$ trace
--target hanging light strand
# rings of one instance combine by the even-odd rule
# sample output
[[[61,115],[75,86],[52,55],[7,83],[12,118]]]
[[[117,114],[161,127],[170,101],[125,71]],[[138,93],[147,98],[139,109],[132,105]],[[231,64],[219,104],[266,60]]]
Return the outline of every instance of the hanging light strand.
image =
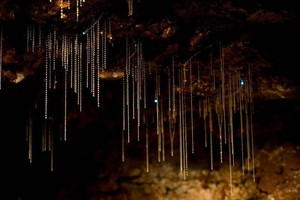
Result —
[[[0,91],[2,88],[2,68],[3,52],[3,30],[1,26],[0,27]]]

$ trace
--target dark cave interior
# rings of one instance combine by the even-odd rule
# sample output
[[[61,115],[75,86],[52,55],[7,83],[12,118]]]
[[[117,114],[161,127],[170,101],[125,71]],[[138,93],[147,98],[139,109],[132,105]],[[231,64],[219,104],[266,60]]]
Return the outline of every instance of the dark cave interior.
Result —
[[[0,41],[1,71],[0,107],[1,119],[1,185],[0,198],[4,200],[30,200],[34,199],[55,200],[131,200],[142,199],[195,200],[223,199],[252,200],[296,200],[300,199],[300,137],[298,133],[299,125],[300,103],[298,59],[300,13],[295,1],[286,1],[186,0],[162,1],[154,0],[113,1],[103,0],[64,0],[42,1],[0,0],[0,19],[1,37]],[[222,163],[220,163],[220,140],[218,118],[218,109],[223,109],[228,121],[228,142],[223,142]],[[176,101],[176,127],[174,143],[170,141],[172,119],[168,106],[170,99]],[[78,67],[78,71],[69,70],[68,84],[73,85],[64,94],[64,63],[73,60],[67,65]],[[49,118],[45,121],[45,81],[53,80],[53,88],[47,89],[47,102]],[[82,86],[74,93],[78,81],[96,85],[98,90],[93,97],[90,88]],[[240,115],[244,116],[244,132],[248,126],[252,139],[247,137],[241,138],[242,127]],[[232,110],[241,93],[245,106]],[[130,125],[131,143],[122,140]],[[97,73],[92,76],[93,64],[103,64]],[[128,102],[124,98],[127,80],[129,85]],[[76,22],[76,3],[81,3],[79,15]],[[173,86],[175,100],[170,95],[169,83]],[[75,74],[82,69],[88,70],[82,77]],[[45,75],[45,69],[50,66],[57,68]],[[28,126],[31,131],[32,144],[28,142]],[[217,103],[223,94],[225,107]],[[247,166],[246,153],[254,162]],[[28,162],[30,147],[32,151],[32,163]],[[62,139],[65,128],[67,133],[67,140]],[[37,50],[28,51],[29,43]],[[130,2],[134,13],[129,16]],[[170,155],[172,145],[174,145],[174,156]],[[122,129],[125,114],[126,129]],[[175,83],[169,78],[175,74]],[[225,87],[226,96],[222,92],[223,83]],[[60,18],[62,7],[65,17]],[[82,99],[82,111],[78,106]],[[71,9],[65,8],[69,1]],[[125,162],[122,161],[123,151],[125,155]],[[223,73],[222,67],[230,72]],[[185,171],[179,171],[182,164]],[[224,83],[221,75],[226,75]],[[151,169],[147,173],[147,163]],[[214,83],[221,89],[215,89]],[[231,125],[235,131],[230,132]],[[206,134],[210,127],[212,132]],[[146,144],[149,149],[146,155]],[[64,47],[64,42],[70,46]]]

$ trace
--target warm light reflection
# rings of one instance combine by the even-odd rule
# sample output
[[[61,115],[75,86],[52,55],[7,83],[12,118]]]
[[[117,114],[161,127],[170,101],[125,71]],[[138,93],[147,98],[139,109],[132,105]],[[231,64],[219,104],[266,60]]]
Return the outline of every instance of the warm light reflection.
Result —
[[[25,77],[23,73],[21,73],[17,72],[16,75],[15,79],[12,80],[13,83],[18,83],[22,81],[22,79],[23,81]]]

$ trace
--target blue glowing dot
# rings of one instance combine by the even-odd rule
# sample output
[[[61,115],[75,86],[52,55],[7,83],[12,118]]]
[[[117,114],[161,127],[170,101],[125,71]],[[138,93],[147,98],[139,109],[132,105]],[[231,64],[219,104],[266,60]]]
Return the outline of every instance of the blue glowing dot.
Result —
[[[157,103],[158,103],[158,99],[154,99],[154,102]]]
[[[244,80],[240,80],[240,85],[244,86],[243,85],[245,84]]]
[[[87,33],[85,32],[81,33],[84,35]]]

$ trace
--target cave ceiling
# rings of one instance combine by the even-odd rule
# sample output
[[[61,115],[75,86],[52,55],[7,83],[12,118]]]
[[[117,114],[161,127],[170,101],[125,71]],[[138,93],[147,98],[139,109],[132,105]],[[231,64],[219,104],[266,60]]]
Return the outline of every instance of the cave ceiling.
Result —
[[[268,1],[238,1],[230,0],[210,1],[206,0],[198,1],[187,0],[183,1],[133,0],[132,15],[129,16],[129,6],[128,1],[86,0],[79,9],[78,21],[76,18],[76,8],[75,1],[70,1],[70,9],[65,1],[63,5],[63,18],[61,18],[61,10],[60,1],[36,0],[25,1],[19,0],[3,0],[0,6],[0,19],[5,35],[3,41],[3,81],[10,83],[21,75],[24,79],[37,75],[38,69],[42,68],[44,61],[32,57],[19,50],[22,45],[26,45],[23,40],[26,33],[26,25],[35,24],[66,31],[70,33],[83,33],[94,22],[100,18],[109,20],[112,38],[110,42],[117,49],[125,48],[121,41],[126,37],[139,38],[145,46],[145,56],[154,69],[163,69],[170,65],[174,56],[179,67],[184,65],[191,58],[197,58],[201,65],[205,65],[209,59],[207,50],[219,44],[223,44],[225,55],[225,66],[240,67],[251,66],[254,79],[255,95],[259,98],[271,99],[297,97],[298,79],[299,74],[296,69],[299,64],[297,49],[300,43],[298,26],[300,22],[299,9],[293,1],[282,1],[278,2]],[[123,65],[124,60],[116,53],[113,58],[114,62],[108,63],[113,69]],[[213,61],[217,63],[217,59]]]

